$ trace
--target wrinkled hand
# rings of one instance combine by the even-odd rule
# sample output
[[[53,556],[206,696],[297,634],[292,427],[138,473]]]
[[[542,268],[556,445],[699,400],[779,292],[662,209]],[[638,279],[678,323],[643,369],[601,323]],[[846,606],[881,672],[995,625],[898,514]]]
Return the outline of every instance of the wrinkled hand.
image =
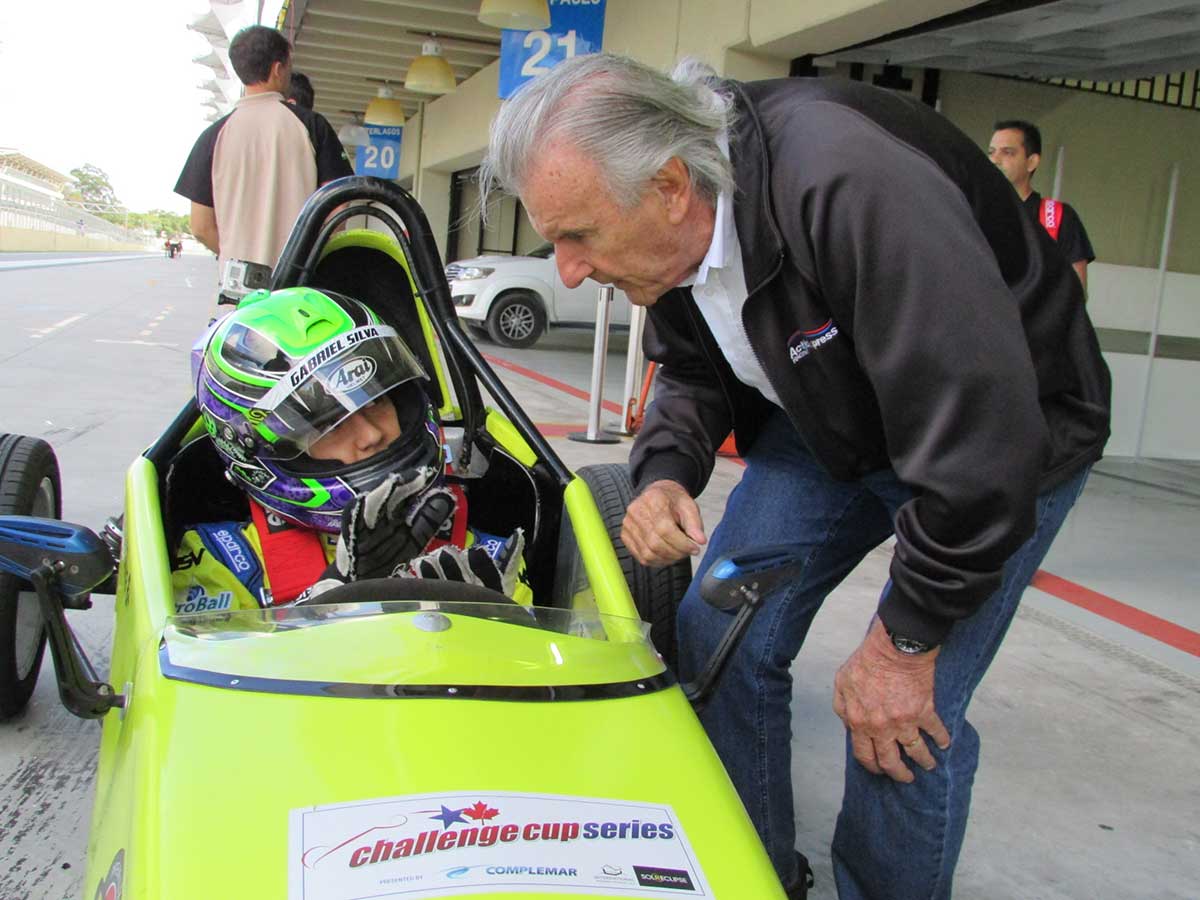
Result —
[[[894,648],[881,622],[876,618],[863,642],[840,669],[835,677],[833,707],[850,732],[853,755],[857,761],[873,774],[886,774],[897,782],[910,783],[915,778],[901,756],[901,751],[924,769],[931,770],[937,765],[922,733],[926,732],[943,751],[950,746],[950,736],[934,707],[934,678],[938,647],[921,655],[904,655]]]
[[[652,483],[628,506],[622,526],[621,539],[632,555],[643,565],[654,566],[668,565],[686,556],[698,554],[701,546],[707,541],[699,508],[695,501],[681,484],[669,480],[661,480]]]
[[[391,574],[396,577],[449,580],[482,586],[512,597],[515,590],[522,558],[524,543],[523,530],[518,528],[494,559],[481,544],[466,549],[451,545],[444,546],[398,566]]]
[[[398,474],[391,474],[369,492],[358,496],[343,510],[341,530],[334,562],[339,577],[347,581],[389,576],[398,564],[408,561],[422,553],[444,522],[453,515],[456,504],[453,494],[446,488],[426,489],[438,474],[434,467],[423,467],[407,479]]]

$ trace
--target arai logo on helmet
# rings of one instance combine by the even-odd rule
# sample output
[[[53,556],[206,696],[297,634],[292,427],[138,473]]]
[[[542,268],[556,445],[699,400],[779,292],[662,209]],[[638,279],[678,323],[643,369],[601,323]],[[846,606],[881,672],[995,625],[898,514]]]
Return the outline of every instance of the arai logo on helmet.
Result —
[[[329,387],[338,392],[348,392],[359,388],[373,377],[377,368],[375,360],[369,357],[355,357],[342,365],[333,372],[329,380]]]

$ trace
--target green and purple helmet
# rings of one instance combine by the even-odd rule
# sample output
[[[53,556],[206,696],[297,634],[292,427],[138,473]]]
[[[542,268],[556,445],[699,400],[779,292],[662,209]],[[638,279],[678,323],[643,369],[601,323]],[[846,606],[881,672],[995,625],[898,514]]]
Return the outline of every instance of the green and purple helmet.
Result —
[[[206,428],[226,468],[228,477],[268,510],[297,523],[332,533],[339,530],[341,512],[354,496],[372,489],[388,474],[426,467],[441,471],[442,454],[439,428],[432,405],[419,382],[427,377],[417,359],[396,332],[363,303],[331,291],[297,287],[248,295],[235,311],[217,322],[192,352],[197,402]],[[394,404],[402,435],[388,447],[368,459],[353,464],[310,458],[308,449],[352,414],[385,396]]]

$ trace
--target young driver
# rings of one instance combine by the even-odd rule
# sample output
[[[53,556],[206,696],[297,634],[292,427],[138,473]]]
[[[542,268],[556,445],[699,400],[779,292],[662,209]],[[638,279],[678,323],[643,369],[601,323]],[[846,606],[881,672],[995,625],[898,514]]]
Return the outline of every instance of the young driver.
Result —
[[[249,520],[199,524],[184,533],[176,554],[173,579],[176,614],[276,606],[301,601],[317,603],[322,592],[352,580],[392,576],[450,578],[489,587],[511,596],[528,591],[516,580],[524,540],[519,529],[508,541],[468,530],[464,496],[445,482],[443,444],[434,408],[420,383],[427,378],[415,356],[395,332],[364,304],[333,292],[300,287],[249,295],[234,312],[214,324],[193,350],[193,372],[198,408],[229,480],[248,495]]]

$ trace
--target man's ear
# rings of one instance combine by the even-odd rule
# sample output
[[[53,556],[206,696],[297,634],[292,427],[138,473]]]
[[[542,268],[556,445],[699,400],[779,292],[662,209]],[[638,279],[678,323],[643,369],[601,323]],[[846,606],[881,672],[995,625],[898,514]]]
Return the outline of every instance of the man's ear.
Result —
[[[654,189],[662,200],[670,224],[679,224],[685,219],[694,195],[693,187],[690,175],[686,167],[678,157],[672,157],[659,169],[653,180]]]
[[[1029,175],[1032,176],[1033,174],[1040,165],[1040,154],[1036,153],[1027,155],[1027,163],[1026,167]]]

